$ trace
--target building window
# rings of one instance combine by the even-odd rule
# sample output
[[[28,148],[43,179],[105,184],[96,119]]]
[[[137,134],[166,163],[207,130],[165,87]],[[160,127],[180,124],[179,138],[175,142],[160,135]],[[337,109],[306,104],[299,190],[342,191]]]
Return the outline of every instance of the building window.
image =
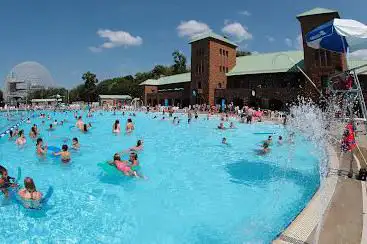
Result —
[[[219,67],[220,72],[222,72],[222,66]]]
[[[202,89],[201,82],[199,80],[198,85],[198,89]]]
[[[228,51],[226,51],[226,55],[228,58]]]
[[[228,73],[228,67],[226,67],[226,71],[224,72]]]
[[[222,55],[222,49],[220,47],[220,55]]]
[[[331,63],[330,52],[326,50],[316,50],[315,53],[315,62],[316,66],[322,67],[326,67],[331,65]]]
[[[220,83],[218,83],[218,88],[221,89],[222,88],[222,84]]]

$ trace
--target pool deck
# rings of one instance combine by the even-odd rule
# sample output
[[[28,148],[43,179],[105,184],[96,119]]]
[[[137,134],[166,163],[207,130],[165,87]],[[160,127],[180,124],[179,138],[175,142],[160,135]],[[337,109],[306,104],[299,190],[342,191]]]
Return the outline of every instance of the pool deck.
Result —
[[[335,144],[328,149],[330,160],[330,171],[325,183],[318,191],[307,206],[288,227],[273,243],[290,243],[294,244],[303,243],[318,243],[327,243],[346,243],[350,244],[359,243],[367,243],[367,193],[366,182],[356,180],[355,177],[351,178],[347,176],[350,170],[352,154],[348,153],[344,154],[340,153],[339,145]],[[360,151],[356,150],[353,158],[352,167],[353,173],[357,174],[360,167],[366,167],[365,159],[367,159],[367,137],[362,134],[358,137]],[[317,225],[322,218],[321,226]],[[322,196],[320,201],[320,194]]]

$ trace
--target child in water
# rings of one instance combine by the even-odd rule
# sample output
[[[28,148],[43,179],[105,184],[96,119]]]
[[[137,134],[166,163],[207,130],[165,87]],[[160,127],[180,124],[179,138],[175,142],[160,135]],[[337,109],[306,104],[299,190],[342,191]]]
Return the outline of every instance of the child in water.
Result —
[[[47,145],[43,146],[43,142],[42,138],[38,138],[36,144],[36,151],[39,156],[44,156],[47,152]]]
[[[76,137],[72,139],[72,148],[76,150],[78,150],[80,147],[80,145],[77,138]]]
[[[115,153],[113,158],[113,162],[111,164],[115,166],[119,171],[123,172],[125,176],[133,176],[137,177],[136,173],[133,171],[131,169],[128,165],[126,161],[121,161],[121,158],[119,154],[117,153]]]
[[[8,176],[8,173],[6,168],[0,165],[0,189],[3,194],[7,197],[8,195],[8,188],[10,187],[14,187],[18,185],[15,182],[15,178]]]
[[[22,130],[20,131],[19,132],[19,137],[17,138],[16,143],[18,145],[24,145],[26,143],[26,139],[24,135],[24,131]]]
[[[70,152],[68,151],[68,147],[67,145],[63,145],[62,148],[63,149],[59,152],[55,153],[56,152],[52,153],[56,156],[59,156],[60,154],[62,162],[66,163],[70,161],[71,157],[70,156]]]
[[[24,188],[18,191],[18,194],[22,199],[27,200],[32,200],[37,201],[41,200],[42,196],[42,193],[38,192],[34,183],[33,179],[29,177],[26,177],[24,180]],[[30,208],[29,203],[24,207]]]

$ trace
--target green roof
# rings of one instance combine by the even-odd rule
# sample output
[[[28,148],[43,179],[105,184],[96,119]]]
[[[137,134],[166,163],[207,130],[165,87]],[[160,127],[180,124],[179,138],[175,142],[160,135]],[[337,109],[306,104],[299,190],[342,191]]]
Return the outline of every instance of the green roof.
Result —
[[[318,8],[315,8],[311,10],[304,12],[296,16],[298,17],[296,18],[301,17],[315,15],[325,14],[330,13],[337,13],[337,11],[329,9],[322,8],[316,7]]]
[[[222,41],[235,47],[237,47],[237,44],[236,44],[223,36],[221,36],[213,32],[209,32],[198,35],[195,35],[195,36],[191,38],[190,42],[189,42],[190,44],[194,42],[208,38],[210,38]]]
[[[298,72],[294,62],[303,69],[303,51],[286,51],[288,52],[265,53],[239,57],[236,60],[236,66],[227,73],[227,76],[242,75],[252,74],[267,73],[293,72]]]
[[[347,68],[351,69],[359,67],[365,65],[367,65],[367,60],[350,59],[348,62],[348,66],[350,66]],[[359,69],[356,70],[357,74],[360,74],[367,75],[367,67],[361,67],[363,68]]]
[[[100,99],[121,99],[128,100],[132,99],[132,97],[128,95],[99,95]]]
[[[178,83],[191,82],[191,72],[187,72],[189,73],[185,73],[174,75],[162,77],[158,79],[149,79],[141,83],[140,85],[148,85],[157,86],[171,84]]]

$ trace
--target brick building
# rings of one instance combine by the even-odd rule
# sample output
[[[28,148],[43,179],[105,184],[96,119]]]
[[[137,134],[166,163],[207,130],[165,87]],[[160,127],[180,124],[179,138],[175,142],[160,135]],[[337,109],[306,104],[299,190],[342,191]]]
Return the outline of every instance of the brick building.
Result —
[[[294,51],[259,54],[240,57],[236,57],[236,44],[228,39],[214,33],[206,33],[191,39],[191,72],[182,74],[164,77],[154,80],[150,79],[140,84],[144,87],[144,103],[152,105],[174,105],[187,106],[191,104],[208,104],[212,105],[232,102],[236,105],[258,105],[265,108],[281,109],[285,103],[292,101],[300,94],[317,98],[317,93],[297,67],[301,67],[321,91],[326,88],[328,76],[338,70],[345,70],[347,65],[345,55],[322,50],[316,50],[309,47],[303,41],[303,51]],[[296,16],[302,29],[302,38],[310,31],[320,25],[339,16],[338,11],[316,8]],[[349,60],[349,68],[353,68],[367,63],[367,61],[357,60]],[[360,76],[361,88],[367,87],[367,72]]]

